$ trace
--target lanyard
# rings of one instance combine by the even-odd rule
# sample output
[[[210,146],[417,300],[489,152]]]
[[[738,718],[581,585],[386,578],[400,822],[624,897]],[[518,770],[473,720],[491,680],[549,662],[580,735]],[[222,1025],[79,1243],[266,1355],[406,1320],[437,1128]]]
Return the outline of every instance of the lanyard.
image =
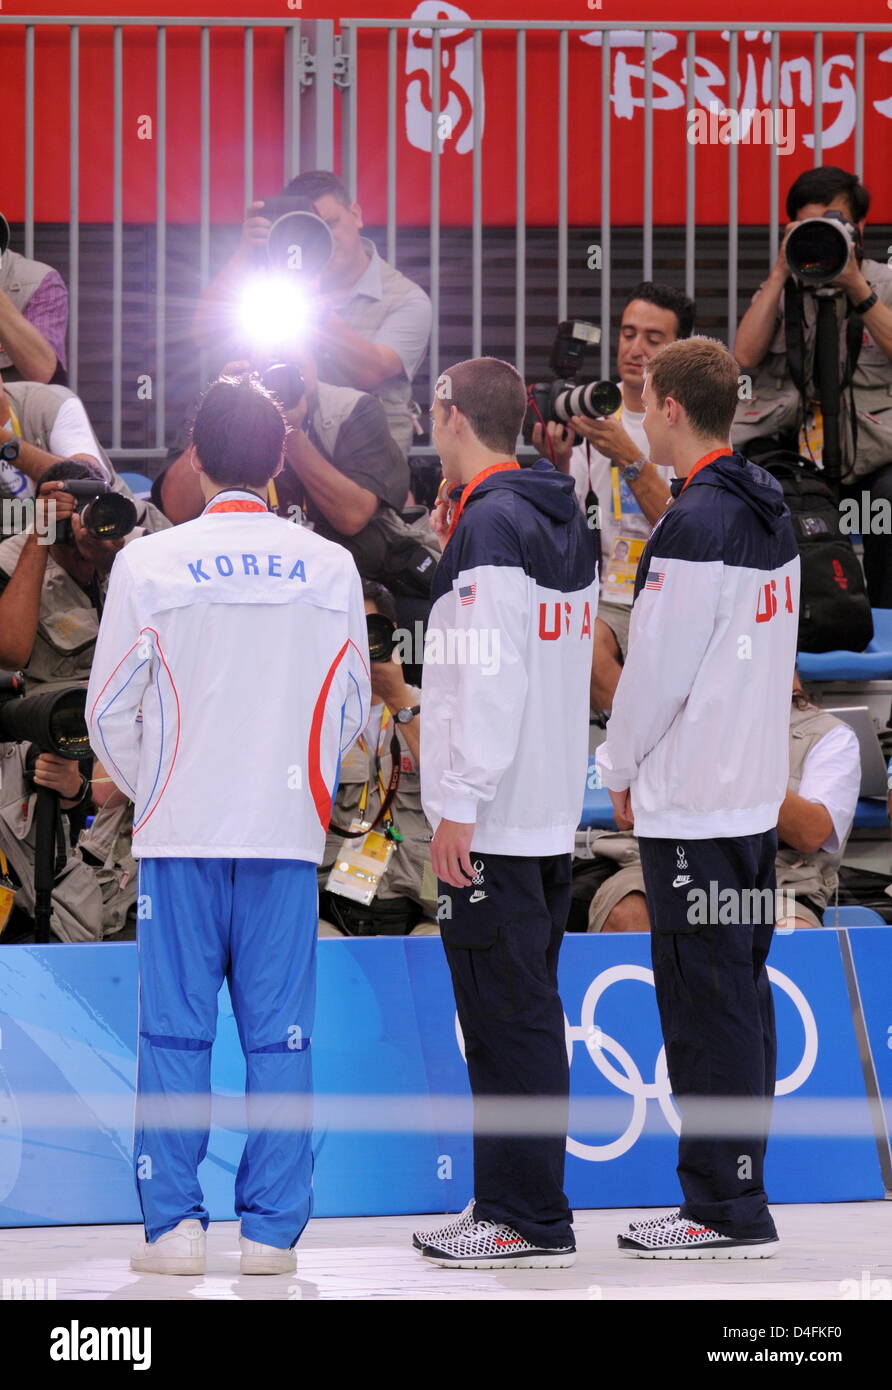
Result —
[[[376,780],[382,804],[386,794],[386,790],[380,764],[380,760],[383,743],[383,739],[390,716],[390,711],[386,706],[381,722],[378,740],[374,753]],[[367,804],[370,784],[368,778],[362,788],[359,800],[358,809],[363,820]],[[357,741],[362,751],[371,757],[371,752],[366,743],[363,735],[360,735]],[[388,810],[386,824],[392,824],[392,816]]]
[[[681,494],[688,484],[695,475],[704,468],[719,458],[727,456],[734,452],[730,445],[728,446],[719,448],[707,454],[697,461],[685,479],[681,489]]]
[[[517,461],[504,461],[487,467],[474,476],[465,486],[458,501],[446,540],[447,544],[457,526],[466,503],[474,489],[488,477],[500,471],[519,469],[520,465]]]
[[[393,827],[393,817],[389,813],[398,788],[401,771],[401,748],[398,736],[396,722],[394,722],[391,735],[390,751],[391,755],[391,773],[388,785],[385,790],[379,766],[377,768],[377,781],[382,798],[379,809],[369,827],[355,831],[346,829],[330,821],[328,830],[347,838],[367,835],[382,820],[387,817],[385,832],[389,838],[398,841],[402,838]],[[369,784],[367,780],[360,797],[359,811],[363,815],[367,801]],[[382,718],[382,734],[390,712],[385,709],[385,714]],[[364,751],[369,752],[363,740],[362,744]],[[376,752],[376,761],[380,750],[380,736],[379,748]]]

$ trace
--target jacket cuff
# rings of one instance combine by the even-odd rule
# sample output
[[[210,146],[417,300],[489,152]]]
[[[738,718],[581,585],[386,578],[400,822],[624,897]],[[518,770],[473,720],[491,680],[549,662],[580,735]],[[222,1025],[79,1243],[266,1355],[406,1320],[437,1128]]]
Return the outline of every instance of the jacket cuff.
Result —
[[[441,807],[441,818],[461,823],[476,823],[478,800],[472,796],[453,793],[445,795]]]
[[[600,751],[600,746],[595,752],[595,761],[601,786],[609,791],[622,792],[629,788],[633,779],[626,773],[621,770],[616,771],[604,765],[604,761],[598,755]]]

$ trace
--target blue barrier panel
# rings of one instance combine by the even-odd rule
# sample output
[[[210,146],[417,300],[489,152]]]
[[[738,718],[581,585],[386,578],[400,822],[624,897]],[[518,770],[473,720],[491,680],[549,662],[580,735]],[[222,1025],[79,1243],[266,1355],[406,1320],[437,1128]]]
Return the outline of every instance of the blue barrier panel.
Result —
[[[849,928],[848,934],[863,1008],[868,1040],[881,1095],[883,1099],[888,1133],[892,1140],[892,968],[892,926]]]
[[[136,954],[132,944],[0,948],[0,1226],[139,1221],[130,1171],[130,1123],[135,1071]],[[413,1129],[388,1133],[316,1128],[316,1215],[376,1214],[460,1209],[471,1193],[471,1148],[467,1128],[454,1130],[454,1114],[430,1096],[464,1100],[469,1121],[468,1091],[446,961],[437,939],[324,941],[319,953],[319,995],[313,1051],[317,1096],[411,1097]],[[568,937],[562,954],[561,987],[567,1016],[573,1095],[567,1174],[568,1197],[575,1207],[653,1205],[676,1201],[674,1110],[659,1062],[661,1047],[647,936]],[[815,930],[776,940],[771,957],[778,1013],[779,1075],[794,1097],[864,1097],[862,1081],[835,933]],[[769,1145],[768,1190],[776,1201],[849,1200],[883,1195],[876,1151],[870,1136],[798,1139],[777,1134]],[[232,1218],[232,1182],[245,1135],[242,1127],[215,1124],[201,1178],[213,1219]],[[212,1067],[215,1094],[240,1096],[245,1074],[228,998],[224,991]],[[872,929],[881,957],[871,963],[874,977],[888,980],[892,963],[892,930]],[[578,1111],[587,1097],[605,1101],[597,1132],[585,1128]],[[54,1103],[75,1116],[77,1125],[52,1123]]]

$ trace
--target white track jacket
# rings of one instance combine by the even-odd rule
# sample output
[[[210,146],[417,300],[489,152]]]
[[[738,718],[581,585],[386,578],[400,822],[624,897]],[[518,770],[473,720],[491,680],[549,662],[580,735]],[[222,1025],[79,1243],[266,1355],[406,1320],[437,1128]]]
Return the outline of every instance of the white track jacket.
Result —
[[[798,631],[800,564],[791,520],[778,482],[739,454],[728,453],[693,473],[682,493],[680,479],[670,485],[676,497],[657,524],[639,563],[631,620],[629,649],[614,699],[605,742],[595,752],[604,785],[617,792],[630,788],[636,835],[659,838],[720,838],[758,834],[775,827],[787,786],[789,762],[789,710]]]
[[[584,796],[587,765],[590,673],[598,593],[594,543],[575,499],[573,480],[543,461],[532,467],[493,473],[476,487],[437,568],[425,644],[421,736],[421,790],[423,809],[434,831],[442,818],[476,824],[471,849],[497,854],[542,857],[572,852]]]
[[[117,786],[134,802],[134,856],[296,859],[321,862],[341,755],[367,723],[370,693],[366,619],[356,563],[345,549],[256,506],[257,497],[235,489],[217,495],[198,519],[130,543],[114,560],[86,698],[91,747]]]

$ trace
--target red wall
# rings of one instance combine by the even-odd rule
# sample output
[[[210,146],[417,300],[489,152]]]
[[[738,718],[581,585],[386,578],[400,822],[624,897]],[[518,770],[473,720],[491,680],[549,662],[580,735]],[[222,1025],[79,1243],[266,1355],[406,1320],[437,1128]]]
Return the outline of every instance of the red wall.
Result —
[[[582,38],[604,22],[714,18],[712,3],[640,5],[629,19],[623,6],[604,0],[601,10],[589,9],[586,0],[564,1],[560,18],[592,25],[570,37],[570,219],[577,224],[598,223],[600,203],[600,49]],[[65,221],[69,217],[68,31],[42,27],[36,34],[36,215],[38,220]],[[81,31],[81,220],[108,221],[112,213],[111,30],[103,27]],[[199,107],[197,30],[168,30],[168,218],[194,222],[199,212]],[[212,31],[212,219],[235,221],[242,211],[242,45],[240,32]],[[514,209],[514,33],[484,37],[485,123],[483,137],[485,216],[488,222],[511,223]],[[124,217],[131,221],[155,218],[155,140],[139,139],[139,117],[155,115],[155,40],[153,31],[130,28],[124,38]],[[557,181],[557,61],[554,35],[529,35],[527,93],[527,218],[532,223],[554,222]],[[864,177],[874,196],[871,218],[892,223],[892,15],[883,0],[859,0],[858,21],[887,23],[887,33],[868,38]],[[640,223],[643,208],[642,145],[643,51],[627,43],[613,53],[612,218],[617,223]],[[655,217],[659,224],[683,220],[685,142],[682,75],[683,37],[675,49],[655,56],[655,96],[676,106],[655,112]],[[367,29],[361,36],[359,185],[366,217],[373,224],[385,219],[386,125],[383,36]],[[282,174],[281,30],[255,30],[255,189],[260,193],[276,190]],[[3,65],[6,169],[2,209],[12,221],[24,213],[23,30],[2,24],[0,30]],[[423,144],[425,77],[406,77],[406,35],[401,33],[399,52],[399,219],[409,224],[427,221],[429,154],[406,138],[406,108],[414,106]],[[854,40],[846,34],[825,37],[824,163],[855,164],[851,126]],[[141,2],[116,9],[86,5],[80,14],[195,14],[293,18],[335,17],[346,1],[307,0],[291,10],[286,0],[221,0],[213,5]],[[727,219],[727,148],[712,144],[697,148],[697,221],[721,224]],[[443,219],[451,223],[468,222],[471,204],[471,158],[455,147],[462,134],[460,115],[442,154]],[[740,220],[758,223],[767,220],[768,149],[744,144],[740,148]],[[813,131],[813,110],[796,69],[790,67],[792,109],[796,119],[794,152],[779,160],[781,190],[814,159],[806,139]],[[739,78],[743,104],[769,105],[761,90],[769,49],[758,31],[740,37]],[[555,6],[542,0],[467,0],[461,8],[475,19],[555,19]],[[813,24],[841,20],[840,6],[827,0],[789,0],[784,18]],[[395,18],[414,14],[416,0],[365,1],[347,13]],[[444,99],[452,84],[454,112],[460,112],[462,52],[447,36]],[[698,37],[698,54],[724,73],[729,45],[717,34]],[[812,32],[782,40],[782,63],[812,56]],[[759,19],[762,1],[735,6],[735,20]],[[729,97],[722,81],[713,81],[709,92],[724,107]],[[40,13],[70,13],[72,5],[48,0]],[[840,128],[848,135],[842,143],[831,144]],[[15,6],[23,14],[34,10],[23,0]],[[12,20],[9,0],[0,13]]]

